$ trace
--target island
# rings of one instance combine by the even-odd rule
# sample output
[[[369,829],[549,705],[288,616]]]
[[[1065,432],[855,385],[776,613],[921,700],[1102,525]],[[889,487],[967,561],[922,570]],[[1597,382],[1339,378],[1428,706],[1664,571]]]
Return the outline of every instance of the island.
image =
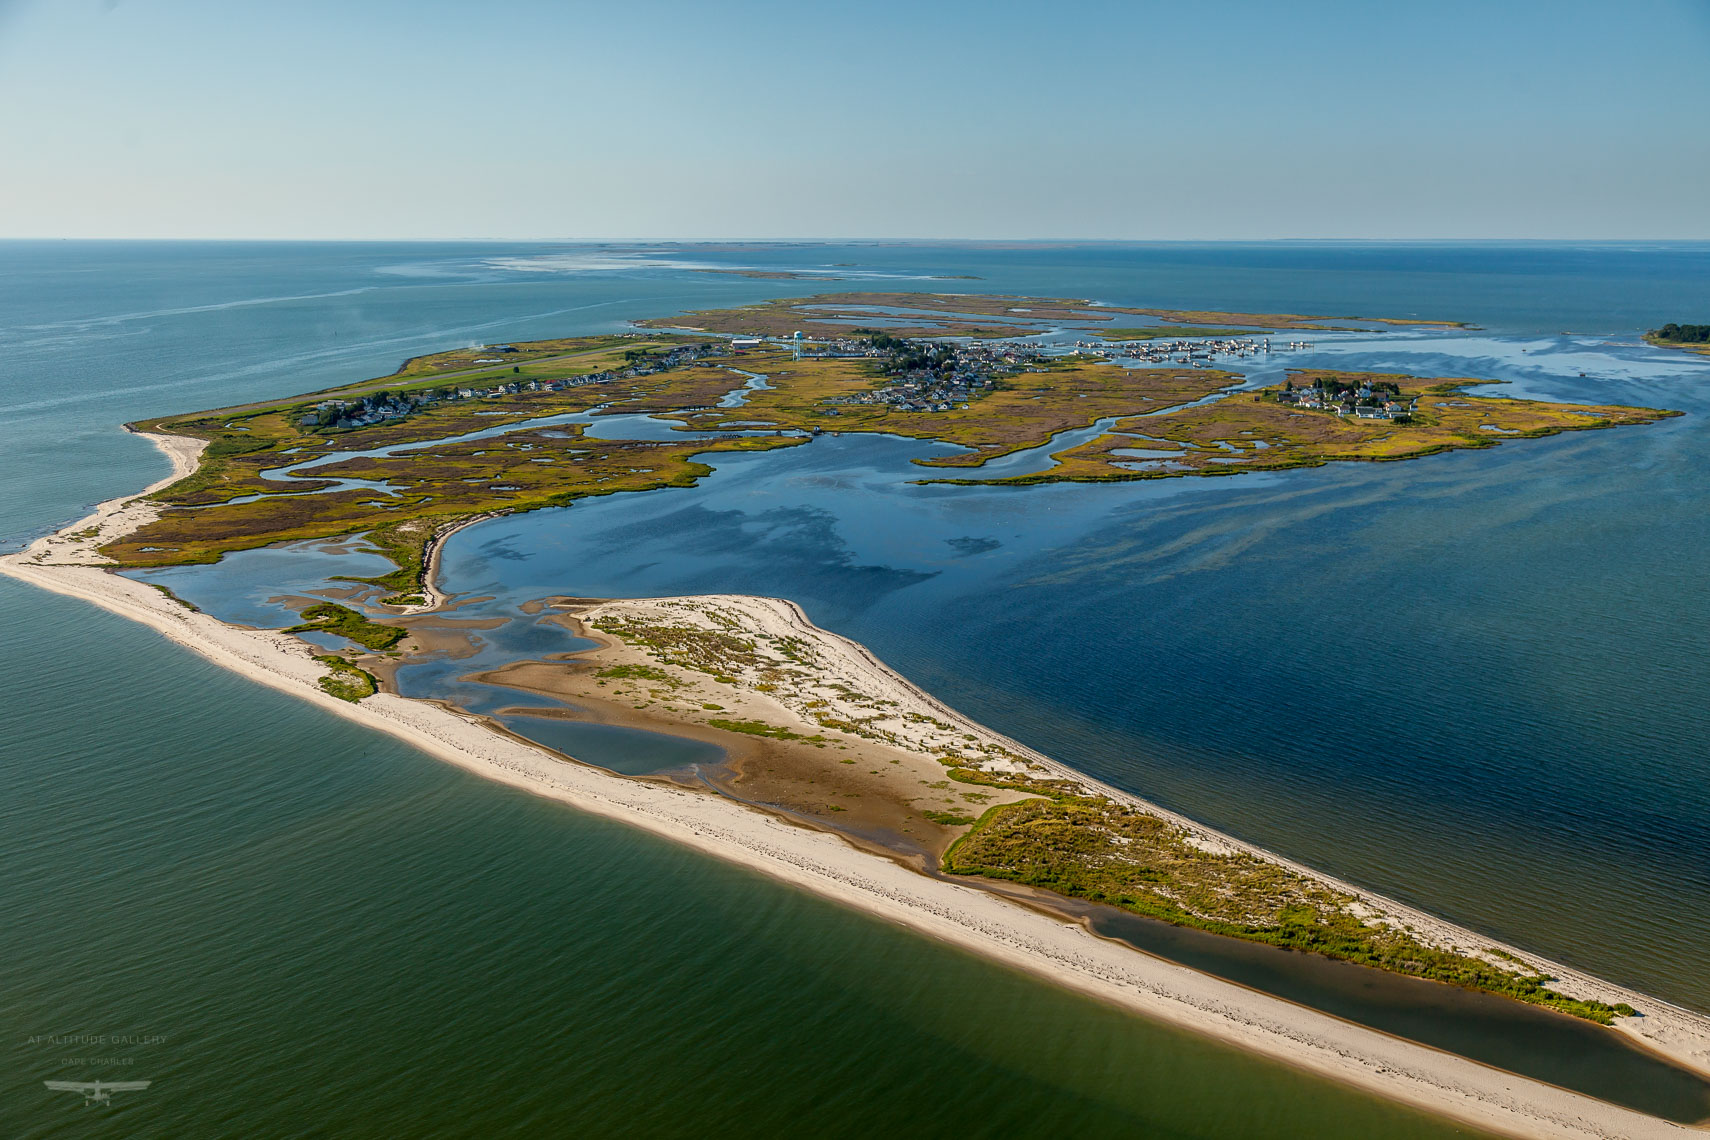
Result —
[[[1311,328],[1316,317],[1145,310],[1159,319],[1183,322],[1180,335],[1057,352],[1013,335],[1138,312],[1042,298],[845,293],[669,319],[717,329],[715,339],[659,319],[637,322],[655,331],[458,349],[409,360],[395,374],[279,402],[160,417],[130,425],[136,431],[206,442],[194,473],[152,493],[154,517],[127,532],[85,536],[83,544],[120,565],[139,567],[213,562],[228,552],[304,539],[363,533],[399,567],[381,581],[401,605],[426,602],[424,571],[434,540],[480,517],[564,505],[582,497],[689,485],[709,473],[718,453],[801,446],[818,434],[876,432],[954,446],[956,452],[919,458],[922,468],[973,472],[941,481],[1028,483],[1224,475],[1353,460],[1395,460],[1563,432],[1647,423],[1675,412],[1642,408],[1556,404],[1469,394],[1485,380],[1302,372],[1288,389],[1337,384],[1339,393],[1377,387],[1406,402],[1402,417],[1360,399],[1303,402],[1278,391],[1246,391],[1235,367],[1270,348],[1246,336],[1189,337],[1215,320],[1236,328]],[[827,323],[878,310],[895,311],[915,296],[902,333]],[[990,475],[978,471],[992,460],[1042,448],[1035,470]],[[1043,325],[981,325],[1007,338],[968,334],[967,321],[1020,320]],[[804,312],[836,334],[815,340],[793,325]],[[638,435],[619,427],[636,415],[651,416],[656,430]],[[1095,438],[1073,443],[1061,437],[1104,424]]]
[[[581,498],[693,485],[725,453],[809,447],[823,434],[883,433],[921,442],[921,482],[1013,485],[1235,475],[1348,461],[1398,461],[1575,431],[1635,427],[1677,412],[1500,398],[1487,379],[1295,368],[1281,384],[1250,385],[1239,368],[1272,352],[1265,330],[1326,331],[1325,317],[1106,307],[1069,299],[864,293],[813,297],[641,322],[632,333],[463,348],[408,360],[396,373],[287,400],[158,417],[130,425],[174,460],[170,477],[0,561],[1,571],[141,621],[227,667],[400,737],[468,769],[656,832],[1103,998],[1485,1127],[1565,1135],[1663,1135],[1672,1124],[1510,1075],[1154,958],[1092,932],[1088,906],[1525,1002],[1606,1027],[1685,1068],[1710,1074],[1710,1021],[1326,875],[1096,780],[954,711],[785,601],[744,595],[619,600],[553,596],[532,605],[596,648],[509,663],[470,678],[554,703],[525,702],[528,715],[585,719],[716,743],[728,760],[689,774],[625,777],[551,751],[491,716],[398,696],[391,679],[402,661],[461,635],[435,585],[434,558],[445,535],[486,517],[567,505]],[[355,535],[396,567],[311,606],[286,630],[241,630],[115,570],[212,563],[235,550]],[[1042,329],[1094,337],[1067,345],[1039,340]],[[1384,324],[1372,318],[1332,318],[1363,332]],[[1129,328],[1108,324],[1125,315],[1163,323]]]

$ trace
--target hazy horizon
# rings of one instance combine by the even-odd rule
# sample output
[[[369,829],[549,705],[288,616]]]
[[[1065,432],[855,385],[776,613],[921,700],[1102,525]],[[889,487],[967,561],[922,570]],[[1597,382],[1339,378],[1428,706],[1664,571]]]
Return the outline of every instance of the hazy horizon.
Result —
[[[376,0],[356,8],[315,0],[281,9],[238,8],[197,0],[165,6],[118,0],[0,0],[0,93],[17,112],[0,123],[0,238],[409,241],[1119,241],[1710,240],[1710,142],[1689,126],[1710,102],[1710,6],[1696,0],[1648,0],[1614,9],[1582,0],[1392,9],[1328,0],[1282,9],[1243,0],[1189,6],[1080,0],[1041,17],[1017,4],[875,2],[856,13],[798,8],[766,0],[698,6],[660,0],[613,8],[523,0],[482,7]]]
[[[682,238],[652,236],[582,237],[332,237],[176,236],[57,235],[53,236],[0,235],[0,244],[103,243],[307,245],[437,245],[600,246],[628,249],[687,247],[814,246],[974,246],[987,247],[1192,246],[1339,245],[1444,246],[1467,245],[1508,246],[1677,246],[1710,245],[1710,237],[1613,237],[1609,236],[1471,237],[1450,236],[1421,238],[1377,236],[1336,238],[1300,237],[1116,238],[1000,237],[980,238],[871,236],[857,237],[755,237],[729,236]]]

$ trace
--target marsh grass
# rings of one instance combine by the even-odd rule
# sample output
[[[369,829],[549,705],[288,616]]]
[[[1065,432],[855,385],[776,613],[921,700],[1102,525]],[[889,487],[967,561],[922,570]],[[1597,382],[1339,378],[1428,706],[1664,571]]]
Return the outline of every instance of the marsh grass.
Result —
[[[1480,959],[1426,945],[1410,932],[1383,921],[1359,918],[1359,900],[1273,862],[1248,854],[1206,850],[1178,827],[1154,815],[1098,797],[1059,796],[993,806],[943,856],[945,872],[1006,880],[1110,905],[1175,924],[1499,994],[1605,1024],[1632,1008],[1570,998],[1548,988],[1549,978],[1523,968],[1503,968]]]
[[[298,615],[305,620],[301,623],[287,628],[285,632],[317,632],[337,635],[371,650],[382,651],[389,650],[408,635],[408,631],[402,628],[373,622],[358,612],[333,603],[322,603],[307,607]]]

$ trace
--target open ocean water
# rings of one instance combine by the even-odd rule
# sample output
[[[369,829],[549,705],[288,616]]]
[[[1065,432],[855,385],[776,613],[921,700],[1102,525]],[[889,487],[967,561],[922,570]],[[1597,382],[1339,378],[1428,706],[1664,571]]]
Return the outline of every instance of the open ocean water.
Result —
[[[511,604],[537,596],[746,590],[788,596],[961,709],[1058,757],[1245,837],[1499,936],[1702,1010],[1710,1007],[1710,759],[1701,721],[1710,686],[1706,437],[1710,360],[1643,347],[1639,330],[1710,314],[1710,245],[815,246],[654,247],[0,243],[1,541],[12,547],[164,472],[164,461],[116,425],[141,416],[311,390],[389,370],[406,356],[458,344],[617,329],[626,318],[816,291],[869,287],[1088,296],[1119,304],[1461,319],[1480,332],[1329,339],[1295,362],[1515,380],[1516,395],[1682,408],[1682,419],[1393,464],[1099,487],[923,488],[907,483],[912,444],[844,437],[773,455],[725,457],[702,487],[593,501],[464,530],[447,548],[447,585]],[[0,766],[0,1125],[16,1136],[383,1136],[966,1133],[1185,1136],[1445,1135],[1450,1127],[1138,1021],[669,845],[481,781],[231,675],[89,606],[0,580],[6,692]],[[96,1110],[39,1082],[93,1076],[158,1082]],[[826,271],[842,282],[756,280],[699,272],[709,266]]]

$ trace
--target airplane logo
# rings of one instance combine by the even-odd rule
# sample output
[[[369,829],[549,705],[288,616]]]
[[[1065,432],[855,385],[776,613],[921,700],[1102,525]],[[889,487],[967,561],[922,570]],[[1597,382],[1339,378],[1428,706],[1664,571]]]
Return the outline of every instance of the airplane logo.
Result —
[[[106,1105],[111,1103],[111,1093],[121,1091],[140,1091],[148,1088],[152,1081],[103,1082],[98,1080],[93,1082],[79,1082],[46,1080],[44,1084],[48,1089],[56,1091],[69,1091],[84,1094],[86,1106],[98,1104]]]

